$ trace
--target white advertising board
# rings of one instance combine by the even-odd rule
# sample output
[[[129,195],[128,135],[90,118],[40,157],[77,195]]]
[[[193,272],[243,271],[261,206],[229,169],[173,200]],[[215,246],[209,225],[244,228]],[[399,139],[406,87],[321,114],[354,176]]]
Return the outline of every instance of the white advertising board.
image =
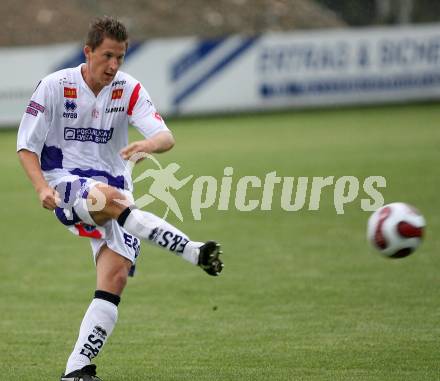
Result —
[[[202,40],[194,38],[156,39],[132,45],[127,54],[126,60],[122,69],[135,77],[146,87],[160,112],[166,115],[182,115],[204,113],[219,113],[315,106],[325,106],[435,99],[440,98],[440,24],[391,28],[369,28],[309,31],[286,33],[270,33],[255,37],[234,36],[212,40]],[[35,86],[42,77],[58,69],[77,65],[83,62],[82,47],[79,43],[23,48],[0,48],[0,67],[4,76],[0,90],[0,125],[9,125],[18,123]]]

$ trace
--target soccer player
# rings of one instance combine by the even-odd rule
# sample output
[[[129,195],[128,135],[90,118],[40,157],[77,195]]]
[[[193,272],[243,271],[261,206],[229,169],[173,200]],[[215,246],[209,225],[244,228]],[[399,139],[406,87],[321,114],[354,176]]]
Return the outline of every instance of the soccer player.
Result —
[[[41,81],[35,90],[21,122],[18,134],[17,150],[20,160],[38,195],[43,207],[54,211],[58,219],[77,235],[89,237],[97,271],[97,286],[94,297],[83,318],[76,343],[60,381],[81,381],[100,380],[96,375],[96,366],[90,362],[97,356],[112,332],[117,320],[120,297],[140,249],[140,239],[157,245],[172,252],[217,277],[224,266],[219,257],[221,248],[214,240],[203,243],[192,241],[183,233],[159,217],[136,208],[133,201],[131,173],[126,168],[129,159],[141,155],[166,152],[174,146],[174,138],[155,108],[147,92],[139,82],[119,69],[124,59],[128,44],[126,27],[114,18],[104,17],[92,21],[84,49],[86,63],[50,74]],[[128,143],[128,123],[136,127],[146,139]]]

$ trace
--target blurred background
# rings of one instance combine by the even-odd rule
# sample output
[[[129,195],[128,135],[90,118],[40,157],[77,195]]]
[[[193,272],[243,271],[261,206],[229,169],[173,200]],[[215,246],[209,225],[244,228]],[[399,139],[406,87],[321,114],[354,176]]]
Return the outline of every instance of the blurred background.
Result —
[[[149,91],[158,109],[166,116],[229,113],[311,107],[390,103],[438,99],[440,93],[439,48],[440,28],[435,22],[440,18],[440,4],[432,0],[352,0],[238,0],[210,1],[194,0],[144,1],[126,0],[122,6],[119,1],[75,0],[63,2],[40,0],[31,2],[6,0],[0,4],[3,29],[0,38],[0,68],[8,73],[0,90],[0,126],[18,124],[24,107],[37,82],[52,71],[81,64],[84,60],[82,49],[89,23],[94,16],[110,15],[117,17],[127,25],[131,43],[123,68],[141,82]]]
[[[219,1],[209,0],[175,0],[159,1],[125,0],[123,4],[119,1],[111,0],[74,0],[61,2],[53,0],[38,0],[30,2],[22,0],[3,0],[0,5],[1,22],[3,27],[0,36],[0,46],[7,46],[55,43],[55,42],[82,41],[91,16],[105,14],[118,16],[127,25],[134,40],[143,40],[155,37],[165,37],[190,36],[211,37],[237,33],[253,34],[271,31],[288,31],[300,29],[322,28],[436,22],[440,17],[440,3],[435,0],[226,0]]]

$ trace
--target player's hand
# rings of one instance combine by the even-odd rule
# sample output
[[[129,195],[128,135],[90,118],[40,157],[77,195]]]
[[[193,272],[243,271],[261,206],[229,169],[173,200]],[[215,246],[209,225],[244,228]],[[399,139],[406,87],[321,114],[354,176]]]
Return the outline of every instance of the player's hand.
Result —
[[[152,137],[144,140],[136,141],[123,148],[120,152],[121,157],[125,160],[129,160],[135,163],[145,158],[148,154],[159,153],[165,152],[169,150],[173,147],[175,143],[174,138],[170,131],[161,131],[156,134]]]
[[[149,147],[147,139],[142,141],[136,141],[123,148],[120,152],[121,157],[125,160],[130,160],[136,163],[144,159],[146,155],[152,152],[151,147]]]
[[[54,189],[50,187],[45,187],[38,192],[40,201],[43,208],[51,210],[54,210],[60,202],[60,198],[58,192]]]

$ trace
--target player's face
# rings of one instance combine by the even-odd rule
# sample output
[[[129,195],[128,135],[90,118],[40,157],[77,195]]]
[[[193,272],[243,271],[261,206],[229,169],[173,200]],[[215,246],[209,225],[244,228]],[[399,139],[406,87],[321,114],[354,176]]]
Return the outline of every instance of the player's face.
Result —
[[[103,87],[108,85],[112,82],[122,63],[126,52],[126,43],[117,41],[109,38],[104,38],[103,42],[96,48],[92,51],[90,47],[86,46],[84,50],[87,59],[86,72],[86,81],[93,90],[100,91]]]

